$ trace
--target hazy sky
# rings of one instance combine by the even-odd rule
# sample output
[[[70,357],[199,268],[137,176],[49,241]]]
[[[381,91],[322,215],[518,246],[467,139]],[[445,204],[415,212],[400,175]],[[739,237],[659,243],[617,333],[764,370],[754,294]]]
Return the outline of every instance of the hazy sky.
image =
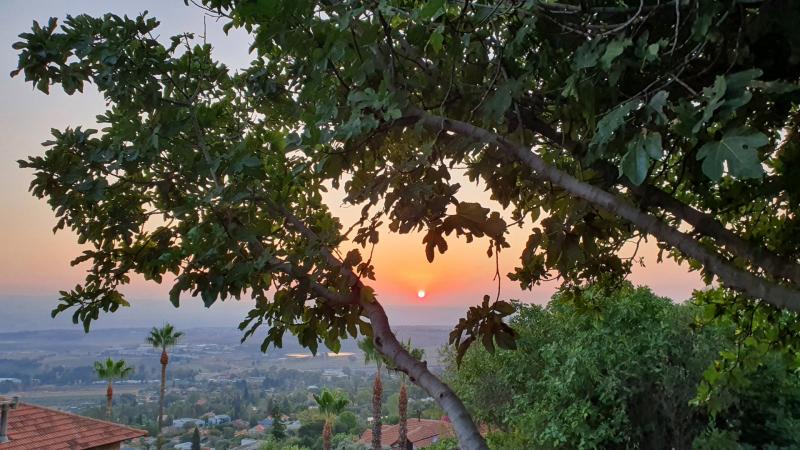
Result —
[[[12,79],[7,75],[16,65],[17,56],[11,45],[20,33],[28,30],[33,20],[45,23],[50,16],[61,18],[68,14],[88,13],[98,15],[108,12],[132,15],[147,10],[161,21],[160,35],[164,37],[186,31],[203,33],[203,13],[194,7],[185,7],[182,0],[103,1],[99,0],[1,0],[0,7],[0,143],[0,299],[0,331],[29,327],[46,328],[66,326],[67,320],[51,321],[46,313],[56,302],[58,290],[72,287],[83,278],[82,269],[70,267],[68,262],[81,251],[70,232],[51,233],[55,218],[45,202],[35,199],[26,192],[32,173],[18,168],[16,161],[30,155],[43,153],[40,143],[49,138],[49,129],[70,126],[94,126],[94,116],[104,110],[104,102],[92,87],[88,87],[83,95],[66,96],[57,88],[48,96],[34,90],[19,77]],[[420,235],[389,236],[385,232],[374,256],[378,282],[374,284],[394,321],[410,324],[452,324],[469,305],[478,302],[483,294],[495,292],[494,261],[485,257],[486,242],[479,240],[472,244],[452,241],[448,253],[438,256],[432,265],[426,262]],[[167,320],[196,325],[231,325],[243,316],[249,304],[229,302],[204,311],[199,300],[185,299],[189,307],[178,312],[171,308],[166,297],[167,287],[136,280],[125,290],[134,307],[101,322],[100,326],[142,326]],[[652,243],[643,249],[647,268],[637,268],[631,278],[634,283],[648,285],[658,294],[682,300],[701,285],[698,276],[671,262],[656,264],[655,247]],[[249,36],[235,31],[225,37],[220,24],[208,19],[206,23],[208,40],[214,45],[216,58],[234,69],[248,64]],[[516,284],[506,279],[502,285],[504,297],[537,302],[545,302],[555,289],[553,284],[538,287],[531,292],[519,290]],[[511,246],[501,256],[501,274],[509,273],[518,260],[527,236],[517,230],[510,238]],[[356,208],[344,208],[334,201],[331,207],[342,216],[347,226],[357,214]],[[468,191],[475,201],[487,201],[488,197],[477,188],[470,186]],[[429,293],[423,301],[416,298],[418,288]]]

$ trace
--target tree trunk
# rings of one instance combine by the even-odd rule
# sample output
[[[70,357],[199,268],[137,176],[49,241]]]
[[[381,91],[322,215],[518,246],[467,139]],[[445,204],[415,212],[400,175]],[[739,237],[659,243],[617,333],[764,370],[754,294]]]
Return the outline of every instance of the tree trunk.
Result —
[[[160,360],[161,364],[161,380],[159,398],[159,409],[157,421],[158,431],[159,435],[161,433],[165,402],[166,376],[166,370],[169,359],[166,350],[163,350],[161,356]]]
[[[106,415],[109,421],[112,419],[113,392],[112,383],[113,382],[109,381],[107,387],[106,398],[107,396]]]
[[[407,410],[408,404],[407,387],[404,379],[403,379],[400,386],[398,411],[399,415],[399,439],[400,449],[404,450],[408,447],[406,443],[407,437]]]
[[[331,446],[331,441],[332,427],[330,419],[326,419],[324,424],[323,433],[323,450],[330,450]]]
[[[456,394],[444,383],[429,371],[426,364],[416,359],[405,350],[392,331],[385,311],[378,301],[363,300],[358,294],[365,286],[360,278],[356,276],[350,268],[343,266],[341,261],[328,249],[320,247],[327,262],[333,267],[339,267],[342,273],[351,284],[352,296],[348,297],[333,292],[313,280],[309,280],[313,291],[334,305],[347,305],[358,304],[362,309],[362,315],[369,318],[373,333],[373,339],[376,349],[394,363],[397,368],[408,375],[411,381],[419,386],[432,396],[449,417],[459,441],[460,450],[488,450],[488,447],[466,408]],[[286,223],[309,239],[318,239],[317,235],[296,217],[284,211]],[[281,263],[280,270],[293,275],[296,269],[288,263]],[[373,429],[373,446],[376,435]],[[377,414],[378,420],[381,414]]]
[[[372,446],[373,450],[381,450],[381,437],[382,425],[381,421],[382,407],[381,397],[382,399],[382,383],[380,370],[377,370],[373,387],[372,409],[373,421]]]
[[[376,348],[394,363],[398,369],[407,374],[412,382],[419,386],[435,399],[437,403],[449,417],[459,441],[459,450],[488,450],[488,447],[466,408],[456,394],[444,383],[428,370],[427,365],[411,356],[403,347],[390,328],[387,315],[378,301],[371,302],[360,302],[364,314],[370,319]]]

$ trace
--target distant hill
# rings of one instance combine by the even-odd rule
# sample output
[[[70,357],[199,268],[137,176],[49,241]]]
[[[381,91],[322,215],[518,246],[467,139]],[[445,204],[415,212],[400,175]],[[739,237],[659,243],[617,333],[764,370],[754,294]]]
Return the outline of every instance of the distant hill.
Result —
[[[55,351],[62,349],[74,349],[78,347],[90,349],[95,348],[100,350],[115,347],[135,346],[142,343],[149,330],[148,328],[121,328],[92,330],[88,334],[76,327],[72,329],[64,329],[0,332],[0,346],[5,352],[44,349]],[[449,328],[442,326],[397,326],[396,330],[399,339],[403,341],[410,339],[416,347],[424,348],[429,357],[435,357],[439,347],[447,343]],[[188,344],[205,344],[240,345],[242,332],[232,327],[205,327],[185,329],[186,334],[184,342]],[[306,352],[291,335],[286,335],[282,352]],[[259,351],[262,333],[257,332],[255,336],[243,344],[248,350]],[[346,340],[342,346],[342,351],[351,352],[359,352],[354,340]]]
[[[217,302],[210,308],[205,308],[201,300],[189,298],[182,300],[181,308],[174,308],[167,299],[130,299],[132,307],[120,308],[117,312],[110,314],[101,314],[100,319],[92,324],[93,330],[105,329],[146,328],[168,321],[183,329],[192,328],[230,328],[233,332],[252,306],[251,300]],[[0,332],[57,329],[62,328],[81,332],[80,327],[72,324],[70,311],[64,312],[55,318],[51,318],[51,312],[58,302],[55,297],[0,294]],[[443,326],[452,327],[466,312],[468,305],[462,307],[388,303],[385,307],[392,326]]]

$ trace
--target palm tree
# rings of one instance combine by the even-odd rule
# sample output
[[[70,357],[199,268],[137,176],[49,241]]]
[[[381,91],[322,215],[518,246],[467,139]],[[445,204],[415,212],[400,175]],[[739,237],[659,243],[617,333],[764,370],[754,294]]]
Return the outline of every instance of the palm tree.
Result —
[[[106,415],[110,420],[112,416],[113,392],[113,381],[125,379],[133,373],[133,368],[127,365],[124,360],[115,361],[110,358],[104,361],[96,361],[94,364],[94,370],[99,379],[107,381],[107,400]]]
[[[398,409],[399,417],[398,433],[399,435],[398,440],[400,447],[398,448],[406,450],[407,446],[407,422],[408,418],[407,411],[408,405],[407,382],[407,375],[403,372],[401,372],[401,381],[399,394]],[[424,350],[412,346],[410,338],[408,342],[403,344],[403,346],[408,353],[414,358],[421,361],[424,356]],[[387,360],[387,366],[392,370],[397,370],[396,368],[391,366]]]
[[[367,338],[358,342],[358,346],[364,354],[366,365],[371,362],[376,364],[377,369],[373,387],[372,416],[373,416],[372,447],[373,450],[381,450],[381,432],[382,426],[381,422],[382,406],[381,402],[382,390],[381,369],[384,362],[384,358],[377,350],[372,339]]]
[[[166,382],[166,369],[169,361],[169,357],[167,353],[167,349],[176,345],[184,333],[174,329],[173,325],[166,323],[160,328],[155,327],[150,331],[150,335],[146,338],[146,342],[155,348],[161,350],[161,355],[160,359],[161,367],[161,382],[159,396],[159,409],[157,423],[159,435],[162,428],[162,420],[164,409]]]
[[[331,446],[331,438],[333,422],[337,416],[343,412],[349,401],[343,393],[339,392],[333,392],[327,389],[323,389],[319,396],[314,394],[314,398],[319,407],[320,411],[325,416],[325,421],[323,431],[323,450],[330,450]]]

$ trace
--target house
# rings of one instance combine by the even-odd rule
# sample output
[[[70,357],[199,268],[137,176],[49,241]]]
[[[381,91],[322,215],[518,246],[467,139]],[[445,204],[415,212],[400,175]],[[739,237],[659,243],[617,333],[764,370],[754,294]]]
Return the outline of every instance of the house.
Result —
[[[249,423],[241,419],[236,419],[231,422],[231,423],[235,429],[240,430],[244,430],[248,428],[249,427]]]
[[[231,422],[231,417],[228,415],[211,415],[206,421],[209,426],[226,424]]]
[[[177,428],[182,429],[188,424],[190,424],[193,426],[202,427],[205,425],[205,421],[201,419],[189,418],[181,418],[173,420],[172,426]]]
[[[258,424],[263,426],[266,428],[271,428],[273,425],[273,418],[270,416],[266,418],[258,421]]]
[[[257,425],[247,430],[247,434],[250,436],[259,436],[264,434],[267,432],[267,428],[262,425],[258,424]]]
[[[258,450],[267,442],[262,440],[246,439],[242,439],[240,446],[232,447],[231,450]]]
[[[145,431],[132,428],[109,422],[76,415],[34,405],[19,402],[16,398],[12,400],[0,396],[0,450],[120,450],[122,442],[145,436]],[[1,430],[8,430],[5,434]]]
[[[452,425],[448,420],[441,420],[419,419],[408,419],[407,426],[407,437],[413,449],[420,449],[429,446],[443,438],[454,436]],[[381,443],[383,448],[399,449],[399,425],[383,425],[381,429]],[[358,442],[366,445],[370,445],[372,438],[372,430],[368,429],[361,436]]]
[[[185,442],[183,443],[177,444],[172,447],[176,450],[191,450],[192,446],[192,442]],[[201,450],[213,450],[215,449],[211,448],[205,446],[201,446]]]

